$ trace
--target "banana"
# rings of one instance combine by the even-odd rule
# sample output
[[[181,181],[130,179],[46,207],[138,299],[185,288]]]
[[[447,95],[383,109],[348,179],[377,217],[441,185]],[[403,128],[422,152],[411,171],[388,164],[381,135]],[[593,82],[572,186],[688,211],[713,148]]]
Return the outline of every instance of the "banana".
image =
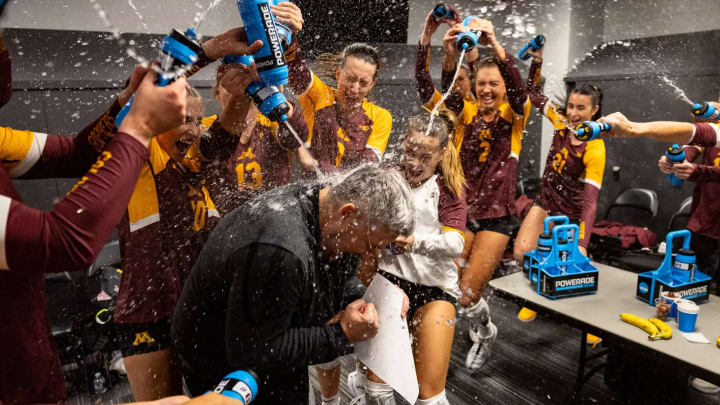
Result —
[[[659,336],[660,332],[657,326],[652,323],[646,319],[632,314],[626,313],[621,313],[620,318],[625,322],[642,329],[649,334],[651,339],[655,336]]]
[[[718,347],[720,347],[720,337],[718,337],[716,342]]]
[[[656,318],[649,318],[648,321],[655,325],[659,330],[658,334],[649,336],[649,339],[654,340],[661,338],[664,339],[668,339],[672,338],[672,328],[666,323]]]

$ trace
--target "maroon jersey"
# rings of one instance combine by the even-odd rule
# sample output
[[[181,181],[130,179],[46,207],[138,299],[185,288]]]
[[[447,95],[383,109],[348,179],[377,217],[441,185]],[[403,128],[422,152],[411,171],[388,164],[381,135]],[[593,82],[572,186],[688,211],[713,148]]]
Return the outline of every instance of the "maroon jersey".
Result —
[[[498,65],[507,88],[508,103],[500,105],[493,120],[489,122],[483,121],[479,103],[472,101],[464,100],[458,89],[454,89],[445,102],[447,108],[460,117],[464,129],[460,134],[456,131],[455,145],[458,150],[467,182],[468,220],[478,220],[504,217],[515,213],[514,198],[517,186],[517,160],[520,152],[523,133],[530,110],[530,102],[527,96],[525,86],[510,57]],[[449,87],[455,72],[442,72],[442,84],[444,89]]]
[[[258,112],[256,124],[246,144],[241,142],[239,136],[229,134],[224,130],[215,116],[205,118],[203,122],[213,138],[224,139],[232,139],[235,143],[233,153],[229,155],[219,147],[219,156],[202,148],[203,155],[210,160],[220,160],[224,162],[218,174],[219,178],[210,180],[208,186],[213,199],[221,213],[226,213],[258,195],[281,185],[287,184],[290,180],[291,152],[301,146],[284,123],[280,125],[271,121]],[[308,131],[303,115],[296,106],[293,115],[288,121],[303,142],[308,138]]]
[[[309,151],[318,162],[322,171],[335,171],[339,168],[350,168],[364,162],[381,162],[389,137],[392,125],[392,117],[388,111],[367,100],[363,100],[361,108],[349,113],[341,113],[339,107],[335,101],[335,90],[323,82],[319,77],[312,73],[303,60],[297,42],[293,43],[287,55],[290,86],[297,95],[310,132]]]
[[[530,69],[527,88],[532,103],[552,122],[554,129],[553,141],[547,158],[540,191],[535,202],[551,215],[565,215],[579,222],[580,233],[578,244],[587,248],[595,219],[597,206],[597,199],[602,185],[605,162],[605,146],[603,140],[598,139],[576,145],[572,143],[573,136],[567,127],[567,119],[559,110],[542,92],[540,81],[540,64],[533,62]]]
[[[704,147],[720,147],[720,123],[696,123],[695,126],[693,135],[689,144]]]
[[[118,227],[122,260],[123,275],[115,309],[114,321],[121,323],[137,323],[154,322],[171,318],[186,278],[207,237],[219,220],[219,214],[211,200],[198,166],[192,163],[196,161],[197,148],[193,146],[183,164],[175,163],[154,138],[150,145],[150,157],[142,169],[124,217]]]
[[[86,268],[94,259],[120,218],[129,199],[137,176],[148,155],[147,149],[128,134],[116,134],[101,154],[92,145],[112,136],[103,130],[109,127],[120,107],[116,101],[110,110],[74,138],[1,128],[0,133],[0,150],[4,170],[0,171],[0,220],[2,224],[0,250],[0,318],[4,332],[0,337],[0,402],[39,403],[59,402],[65,398],[65,388],[59,360],[51,339],[43,272],[76,270]],[[10,178],[45,178],[49,177],[82,177],[76,186],[49,212],[33,209],[22,204]]]
[[[702,153],[702,161],[696,165],[693,173],[688,180],[696,183],[693,193],[693,198],[690,219],[688,223],[688,229],[708,237],[720,240],[720,197],[720,151],[720,147],[706,147]],[[700,149],[694,146],[684,147],[686,154],[686,159],[690,162],[694,161],[700,153]]]

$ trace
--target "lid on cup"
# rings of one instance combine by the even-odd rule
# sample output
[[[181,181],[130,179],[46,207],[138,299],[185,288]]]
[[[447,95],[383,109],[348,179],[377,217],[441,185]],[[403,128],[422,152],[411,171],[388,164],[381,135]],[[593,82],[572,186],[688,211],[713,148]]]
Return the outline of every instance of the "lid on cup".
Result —
[[[699,313],[699,307],[697,304],[692,301],[688,300],[683,300],[679,302],[678,303],[678,311],[685,313],[691,314],[695,314]]]

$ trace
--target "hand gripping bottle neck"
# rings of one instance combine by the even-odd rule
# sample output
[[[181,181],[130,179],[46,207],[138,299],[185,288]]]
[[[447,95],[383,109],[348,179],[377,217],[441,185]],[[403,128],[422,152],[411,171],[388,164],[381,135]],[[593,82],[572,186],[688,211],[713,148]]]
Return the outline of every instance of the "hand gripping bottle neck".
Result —
[[[267,117],[274,122],[284,122],[288,119],[287,114],[290,110],[290,105],[282,92],[276,86],[269,86],[261,82],[255,82],[248,86],[245,91],[255,104],[262,115]],[[223,58],[222,63],[226,65],[233,63],[240,63],[246,66],[250,66],[253,62],[253,57],[248,55],[231,55]]]
[[[529,52],[530,48],[536,51],[540,49],[544,46],[545,38],[543,35],[538,35],[529,42],[529,43],[522,48],[517,56],[522,60],[528,60],[531,56]]]
[[[711,121],[718,121],[718,117],[720,114],[720,109],[716,109],[715,106],[707,102],[703,102],[701,103],[695,103],[693,106],[693,114],[699,118]]]
[[[273,122],[284,122],[288,119],[287,114],[290,110],[290,106],[282,92],[275,86],[270,86],[260,82],[256,82],[251,84],[247,87],[246,92],[258,108],[259,111]],[[223,58],[222,63],[226,64],[239,63],[249,67],[253,62],[253,57],[246,55],[241,56],[231,55]]]
[[[197,61],[199,52],[203,49],[196,39],[196,32],[191,28],[182,33],[174,29],[164,38],[159,56],[160,68],[161,72],[157,76],[156,85],[163,87],[171,83],[177,78],[180,71],[188,68]],[[134,98],[134,94],[115,117],[115,124],[118,128],[130,109]]]
[[[665,153],[666,157],[673,165],[675,164],[684,162],[686,156],[683,148],[676,144],[671,145],[673,146],[668,147]],[[677,177],[673,173],[669,173],[667,176],[667,180],[672,186],[677,187],[681,186],[683,184],[683,180]]]
[[[216,387],[211,392],[239,400],[244,405],[250,404],[257,396],[259,387],[258,388],[259,379],[256,373],[251,370],[239,370],[231,373],[224,377]]]
[[[448,19],[452,18],[452,11],[446,4],[442,3],[438,3],[434,8],[433,11],[433,15],[436,21],[442,18],[444,18]]]
[[[576,132],[575,137],[579,140],[586,142],[597,139],[600,133],[609,131],[611,129],[610,124],[593,121],[586,121],[580,124],[575,128]]]
[[[263,47],[253,55],[261,81],[270,86],[280,86],[288,83],[288,68],[286,64],[281,39],[275,22],[275,18],[270,9],[270,2],[266,0],[238,0],[237,5],[241,16],[249,44],[260,39],[263,43]]]
[[[276,21],[275,24],[279,35],[281,39],[281,43],[284,50],[288,49],[292,41],[292,34],[293,32],[292,27],[288,26],[287,24]],[[287,0],[272,0],[273,5],[277,5],[284,2],[290,2]]]
[[[456,40],[456,47],[461,51],[469,51],[477,45],[480,36],[477,31],[469,31],[458,34]],[[474,16],[468,16],[464,19],[463,24],[466,27],[468,27],[470,22],[475,19],[480,17]]]

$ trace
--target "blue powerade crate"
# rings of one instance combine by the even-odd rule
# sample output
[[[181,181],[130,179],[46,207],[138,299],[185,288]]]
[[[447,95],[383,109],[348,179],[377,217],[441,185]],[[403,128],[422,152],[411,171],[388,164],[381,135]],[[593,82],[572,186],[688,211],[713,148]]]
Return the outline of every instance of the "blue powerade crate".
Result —
[[[660,267],[656,270],[638,274],[636,297],[654,307],[656,298],[660,297],[662,292],[671,292],[683,298],[699,303],[706,301],[709,297],[708,291],[712,278],[697,269],[695,254],[690,248],[691,233],[687,230],[682,230],[668,233],[666,237],[666,255]],[[683,238],[683,247],[673,254],[672,240],[679,237]]]
[[[539,266],[546,263],[552,248],[552,236],[550,232],[550,224],[553,223],[561,225],[565,225],[569,224],[569,220],[567,216],[552,216],[545,218],[543,232],[539,237],[538,242],[538,246],[535,250],[525,253],[523,261],[523,272],[528,279],[530,279],[532,285],[537,284]]]
[[[599,272],[578,249],[579,227],[574,224],[568,224],[568,218],[563,216],[547,218],[545,222],[545,232],[539,239],[538,248],[525,256],[523,267],[532,285],[538,294],[554,299],[580,295],[593,294],[597,291]],[[564,225],[558,225],[553,228],[552,233],[548,233],[550,222],[564,222]]]

